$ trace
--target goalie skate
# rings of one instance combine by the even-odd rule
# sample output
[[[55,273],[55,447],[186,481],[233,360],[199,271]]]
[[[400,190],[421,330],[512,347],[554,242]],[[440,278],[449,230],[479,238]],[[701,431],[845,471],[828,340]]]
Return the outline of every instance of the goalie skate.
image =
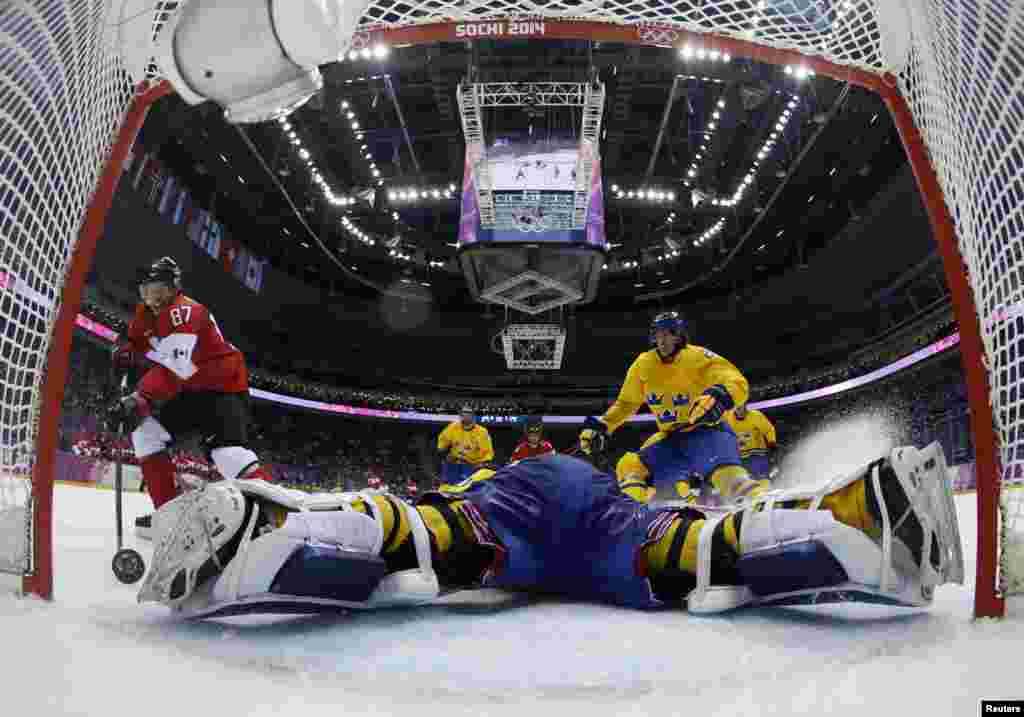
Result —
[[[934,442],[920,451],[911,447],[894,449],[890,460],[892,467],[924,532],[924,540],[920,563],[923,583],[933,586],[949,583],[963,584],[964,578],[963,552],[949,470],[940,445]]]

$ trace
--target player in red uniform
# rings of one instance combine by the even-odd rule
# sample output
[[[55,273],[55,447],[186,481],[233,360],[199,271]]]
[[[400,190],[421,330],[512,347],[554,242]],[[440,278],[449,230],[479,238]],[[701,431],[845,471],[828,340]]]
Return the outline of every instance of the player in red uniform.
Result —
[[[151,363],[132,393],[119,401],[118,408],[127,419],[139,421],[132,435],[133,448],[156,509],[177,495],[174,467],[167,448],[191,434],[200,434],[208,456],[225,479],[248,478],[271,479],[254,452],[247,447],[249,415],[248,374],[243,354],[224,338],[210,310],[181,292],[181,270],[173,259],[165,256],[140,272],[139,289],[141,299],[127,332],[127,340],[115,349],[113,358],[116,369],[126,371],[146,359]],[[138,534],[148,537],[151,516],[143,516],[135,523]]]
[[[532,457],[554,454],[555,450],[551,443],[542,438],[543,426],[542,416],[531,416],[527,418],[525,429],[525,438],[517,446],[512,454],[511,461],[517,461]]]

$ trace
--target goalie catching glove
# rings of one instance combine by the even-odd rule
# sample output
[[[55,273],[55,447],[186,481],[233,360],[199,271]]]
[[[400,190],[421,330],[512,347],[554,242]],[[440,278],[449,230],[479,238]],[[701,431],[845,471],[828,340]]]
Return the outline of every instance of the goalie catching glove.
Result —
[[[584,424],[584,427],[579,436],[579,446],[581,451],[586,455],[590,456],[602,454],[606,448],[608,432],[607,425],[595,417],[587,417]]]
[[[710,426],[719,423],[726,411],[730,410],[734,405],[733,399],[725,388],[721,384],[716,384],[705,390],[691,406],[688,417],[688,422],[691,426],[696,425]]]

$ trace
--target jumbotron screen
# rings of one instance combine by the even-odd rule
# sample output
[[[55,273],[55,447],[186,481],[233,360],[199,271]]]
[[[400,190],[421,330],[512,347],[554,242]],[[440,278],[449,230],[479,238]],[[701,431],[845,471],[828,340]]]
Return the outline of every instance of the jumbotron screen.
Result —
[[[482,225],[477,198],[476,155],[467,150],[463,186],[459,240],[460,247],[479,242],[581,242],[602,247],[606,244],[600,161],[595,155],[589,189],[589,205],[583,226],[574,226],[574,201],[580,153],[596,151],[575,139],[497,138],[486,150],[486,165],[490,179],[495,212],[494,225]]]

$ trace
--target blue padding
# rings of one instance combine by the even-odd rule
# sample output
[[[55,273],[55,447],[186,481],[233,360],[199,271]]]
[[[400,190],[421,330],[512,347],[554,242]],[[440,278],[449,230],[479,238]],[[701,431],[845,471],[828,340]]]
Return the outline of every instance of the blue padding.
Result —
[[[339,549],[335,547],[306,544],[289,558],[279,571],[270,588],[270,593],[365,603],[386,573],[386,564],[380,557]]]
[[[757,596],[766,596],[803,590],[835,586],[848,582],[848,576],[841,565],[827,548],[818,541],[803,541],[758,552],[738,559],[737,568],[745,583]]]
[[[853,588],[836,590],[832,589],[781,596],[776,599],[769,598],[757,604],[763,607],[790,606],[808,606],[839,603],[855,602],[879,605],[906,607],[919,607],[919,606],[877,593]]]

